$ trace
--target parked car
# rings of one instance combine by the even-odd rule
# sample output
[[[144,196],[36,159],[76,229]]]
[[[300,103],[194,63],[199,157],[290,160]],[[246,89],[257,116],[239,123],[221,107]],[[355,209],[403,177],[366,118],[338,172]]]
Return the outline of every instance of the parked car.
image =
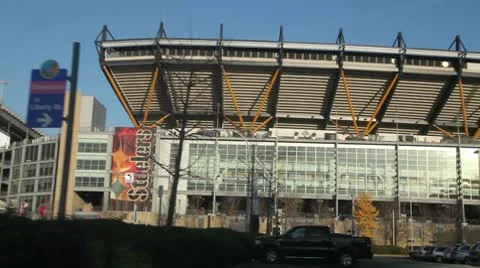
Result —
[[[373,254],[370,239],[354,238],[349,235],[331,233],[327,226],[297,226],[292,228],[284,234],[279,236],[266,236],[258,237],[255,241],[255,246],[256,256],[263,259],[266,263],[274,263],[284,258],[322,258],[333,259],[339,262],[342,266],[347,267],[351,266],[360,258],[372,258]]]
[[[460,263],[467,263],[468,258],[469,258],[471,247],[473,245],[467,244],[466,245],[462,245],[457,247],[456,248],[452,253],[452,255],[451,259],[453,262]]]
[[[418,258],[420,256],[420,252],[422,248],[423,247],[417,246],[412,246],[414,247],[409,247],[409,256],[414,259]]]
[[[450,246],[445,250],[444,255],[442,261],[443,262],[451,262],[453,261],[452,256],[452,254],[454,251],[458,246],[459,245],[452,245]]]
[[[433,251],[435,247],[431,246],[424,246],[420,251],[418,258],[422,260],[427,260],[431,259],[431,256]]]
[[[473,265],[480,264],[480,242],[476,242],[478,243],[473,244],[470,250],[470,253],[467,259],[467,263]]]
[[[446,251],[448,247],[440,246],[442,247],[435,247],[432,252],[430,257],[429,260],[441,263],[443,260],[445,252]]]

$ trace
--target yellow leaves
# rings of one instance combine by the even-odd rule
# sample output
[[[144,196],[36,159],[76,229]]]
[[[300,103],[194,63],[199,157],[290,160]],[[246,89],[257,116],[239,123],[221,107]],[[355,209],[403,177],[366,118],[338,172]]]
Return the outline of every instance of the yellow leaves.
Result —
[[[375,231],[377,228],[377,224],[376,219],[379,213],[379,212],[373,204],[370,196],[366,194],[361,194],[355,201],[355,215],[354,215],[356,223],[359,225],[361,231],[361,235],[369,237],[373,239]]]

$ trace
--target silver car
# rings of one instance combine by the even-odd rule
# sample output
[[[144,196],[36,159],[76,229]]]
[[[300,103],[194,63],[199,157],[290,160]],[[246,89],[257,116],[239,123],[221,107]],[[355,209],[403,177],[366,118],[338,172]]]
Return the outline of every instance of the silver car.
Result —
[[[433,249],[430,259],[433,261],[438,262],[443,262],[445,252],[448,247],[437,247]]]
[[[468,258],[470,254],[471,245],[466,244],[468,245],[463,245],[456,248],[457,249],[452,252],[452,259],[454,262],[461,263],[467,263]]]

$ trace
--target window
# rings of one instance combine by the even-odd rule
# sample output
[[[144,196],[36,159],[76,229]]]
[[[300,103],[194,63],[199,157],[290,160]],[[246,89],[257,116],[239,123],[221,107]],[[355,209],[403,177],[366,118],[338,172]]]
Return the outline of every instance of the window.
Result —
[[[18,148],[13,151],[14,156],[13,163],[14,164],[20,164],[22,162],[21,158],[22,160],[22,148]]]
[[[50,143],[48,144],[44,144],[42,145],[41,156],[41,160],[52,160],[55,158],[55,154],[56,144],[54,143]]]
[[[38,157],[38,146],[36,145],[32,146],[28,146],[24,149],[26,149],[25,154],[25,162],[37,161]]]
[[[107,151],[107,144],[105,143],[86,143],[80,142],[79,145],[78,151],[80,152],[97,153],[106,153]]]
[[[290,233],[292,239],[297,239],[305,237],[305,228],[299,228],[297,229],[296,229]]]
[[[81,159],[77,161],[77,169],[80,170],[105,170],[106,162],[105,160],[85,160]]]
[[[19,181],[12,181],[11,184],[10,194],[13,195],[18,193],[18,187]]]
[[[76,177],[75,180],[75,186],[78,187],[104,187],[104,178],[102,177]]]
[[[28,178],[37,176],[36,175],[36,164],[28,164],[30,165],[25,165],[23,168],[23,178]]]
[[[308,238],[316,239],[321,240],[327,239],[328,237],[328,230],[321,228],[309,228],[308,231]]]
[[[38,211],[38,208],[43,205],[47,205],[48,208],[50,205],[51,196],[49,195],[39,195],[41,196],[37,196],[36,211]]]
[[[30,193],[34,192],[35,184],[35,180],[25,180],[21,182],[21,193]]]
[[[40,165],[39,172],[39,176],[53,176],[54,163],[52,162],[48,163],[41,163]]]
[[[38,182],[38,192],[48,192],[52,190],[52,179],[50,178],[46,178],[42,179],[39,179]]]
[[[20,167],[18,166],[14,167],[13,166],[12,173],[12,179],[19,179],[20,177]]]

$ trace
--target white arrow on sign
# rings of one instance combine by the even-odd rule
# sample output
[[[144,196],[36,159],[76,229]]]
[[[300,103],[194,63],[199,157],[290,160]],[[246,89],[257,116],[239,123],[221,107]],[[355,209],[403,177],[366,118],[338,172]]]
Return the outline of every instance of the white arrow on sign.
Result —
[[[43,124],[40,126],[44,128],[49,126],[53,121],[53,119],[46,113],[42,113],[42,117],[38,118],[37,117],[37,122]]]

